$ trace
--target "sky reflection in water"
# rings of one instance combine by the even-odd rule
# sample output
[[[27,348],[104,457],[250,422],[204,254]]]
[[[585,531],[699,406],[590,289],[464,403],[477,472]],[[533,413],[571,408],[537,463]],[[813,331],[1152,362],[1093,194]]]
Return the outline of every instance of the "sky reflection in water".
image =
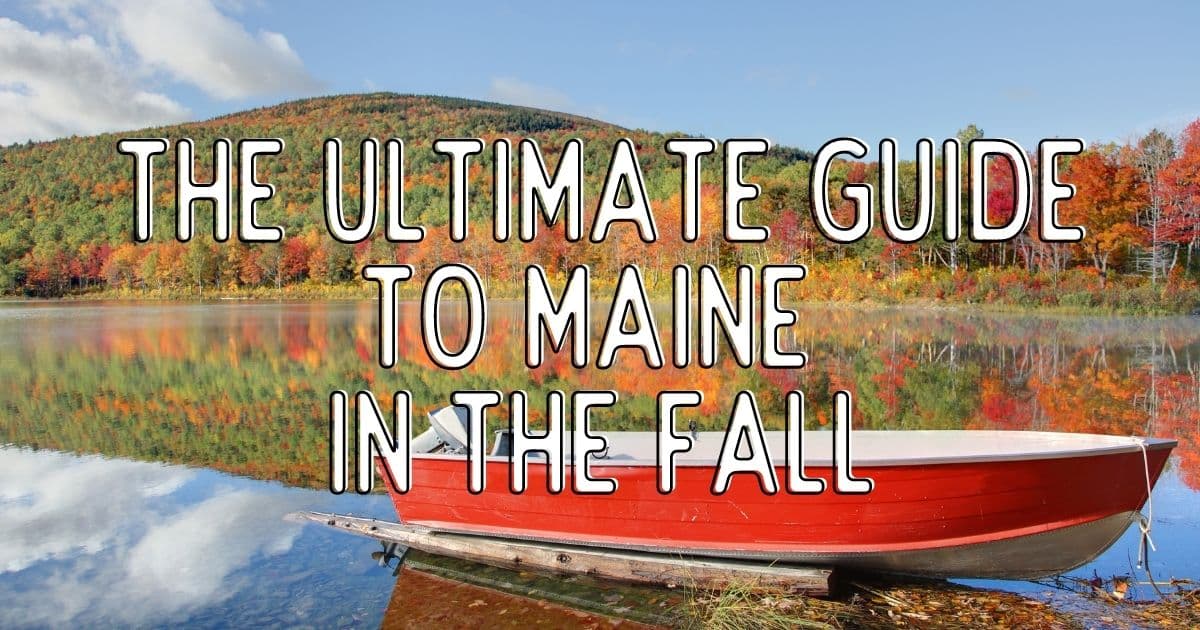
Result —
[[[85,625],[120,626],[162,626],[187,621],[200,625],[222,625],[232,622],[325,625],[350,622],[369,626],[381,619],[393,577],[369,563],[368,542],[282,520],[286,513],[300,509],[338,509],[385,515],[392,509],[383,496],[337,498],[319,491],[297,489],[186,467],[8,447],[0,450],[0,545],[0,618],[0,627]]]
[[[396,368],[384,371],[375,363],[375,304],[363,303],[147,304],[0,304],[0,445],[0,489],[0,602],[0,627],[81,625],[128,626],[275,624],[375,626],[384,616],[395,579],[369,559],[375,542],[283,521],[283,514],[304,508],[395,518],[386,497],[326,493],[326,404],[333,389],[372,389],[383,402],[394,389],[411,389],[417,414],[444,405],[455,388],[525,390],[538,401],[551,389],[617,389],[622,413],[597,418],[600,430],[649,429],[657,390],[700,388],[713,408],[697,410],[702,427],[723,427],[728,402],[739,388],[757,391],[769,426],[779,421],[783,391],[800,388],[814,405],[823,405],[834,388],[856,392],[856,425],[877,428],[997,428],[1156,434],[1179,438],[1180,446],[1154,492],[1155,576],[1200,579],[1200,327],[1194,319],[1069,318],[910,310],[805,309],[789,345],[808,351],[812,363],[803,370],[734,369],[724,351],[719,368],[649,371],[632,360],[606,371],[572,369],[566,360],[552,360],[536,371],[523,370],[520,305],[492,304],[487,346],[479,361],[458,375],[438,371],[423,357],[413,304],[402,306],[401,353]],[[1074,576],[1128,574],[1138,552],[1133,528],[1109,552]],[[1025,583],[971,582],[1043,595],[1047,587]],[[461,327],[461,314],[453,307],[443,310],[447,331]],[[822,407],[814,406],[808,420],[819,423]]]

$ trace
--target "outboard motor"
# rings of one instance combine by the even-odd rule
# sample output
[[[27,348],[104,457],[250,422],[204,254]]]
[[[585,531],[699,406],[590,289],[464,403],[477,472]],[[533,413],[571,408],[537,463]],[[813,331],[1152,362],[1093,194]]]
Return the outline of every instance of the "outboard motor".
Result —
[[[415,438],[412,443],[412,453],[432,453],[441,452],[453,454],[467,452],[469,440],[469,416],[466,407],[449,406],[428,414],[431,428]]]
[[[512,453],[512,433],[510,429],[496,430],[491,455],[494,456],[511,457]]]

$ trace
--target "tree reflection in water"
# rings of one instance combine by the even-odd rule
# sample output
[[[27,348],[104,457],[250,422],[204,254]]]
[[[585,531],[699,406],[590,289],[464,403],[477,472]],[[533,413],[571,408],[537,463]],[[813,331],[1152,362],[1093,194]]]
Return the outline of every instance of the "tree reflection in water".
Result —
[[[374,624],[385,607],[392,575],[367,560],[376,543],[284,524],[282,513],[305,508],[395,517],[386,496],[340,496],[286,487],[324,488],[327,468],[326,405],[331,390],[372,389],[386,406],[394,389],[410,389],[417,414],[445,405],[454,389],[525,389],[535,401],[554,389],[616,389],[620,412],[594,415],[599,430],[652,429],[656,394],[664,389],[700,389],[706,405],[682,418],[704,429],[723,428],[727,404],[740,389],[754,390],[771,428],[782,428],[784,394],[794,388],[806,392],[810,425],[826,423],[831,392],[845,388],[856,394],[856,426],[875,428],[1003,428],[1162,435],[1178,439],[1177,456],[1155,495],[1155,543],[1173,552],[1156,560],[1177,577],[1194,577],[1194,513],[1200,500],[1200,329],[1195,320],[998,315],[915,309],[804,308],[783,344],[809,353],[809,366],[801,370],[737,369],[723,350],[716,368],[648,370],[636,354],[620,355],[615,370],[576,370],[560,355],[534,371],[524,370],[521,305],[493,303],[484,355],[459,375],[434,369],[422,350],[416,304],[402,306],[398,365],[390,371],[377,367],[374,303],[240,304],[0,304],[0,442],[18,446],[0,450],[0,544],[0,601],[23,603],[0,608],[0,625],[159,625],[182,621],[223,626],[232,620],[293,625]],[[456,607],[501,617],[543,605],[531,600],[472,606],[475,591],[402,571],[391,608],[406,611],[408,621]],[[1133,537],[1082,571],[1125,571]],[[442,310],[447,331],[461,331],[463,311],[452,306]],[[145,461],[210,468],[281,485]],[[127,458],[119,460],[32,451],[29,447]],[[496,579],[524,585],[522,574]]]
[[[705,429],[724,427],[728,401],[742,388],[755,391],[770,428],[782,428],[784,396],[792,388],[806,392],[810,426],[826,424],[833,390],[846,389],[855,394],[857,426],[873,428],[995,428],[1162,435],[1180,440],[1177,462],[1189,487],[1200,489],[1200,326],[1189,318],[1113,318],[1000,315],[921,309],[802,308],[800,322],[787,331],[784,346],[809,352],[810,364],[802,370],[738,369],[724,348],[716,368],[647,369],[637,352],[620,353],[614,370],[574,369],[566,355],[553,355],[536,371],[523,368],[523,321],[520,303],[491,304],[487,344],[479,360],[459,374],[435,369],[423,351],[416,303],[402,304],[397,367],[387,371],[377,366],[374,304],[350,303],[0,306],[0,334],[7,346],[0,368],[5,413],[0,419],[0,439],[9,443],[198,465],[298,486],[319,487],[325,485],[327,396],[335,389],[375,391],[386,412],[394,389],[410,389],[417,416],[446,404],[455,389],[526,390],[536,402],[551,390],[614,389],[620,394],[619,413],[597,413],[593,423],[601,430],[651,430],[657,392],[669,389],[698,389],[706,402],[689,417]],[[463,308],[443,308],[444,327],[452,337],[463,330]],[[530,406],[535,423],[543,420],[540,405]],[[490,415],[497,424],[508,414],[503,407]]]

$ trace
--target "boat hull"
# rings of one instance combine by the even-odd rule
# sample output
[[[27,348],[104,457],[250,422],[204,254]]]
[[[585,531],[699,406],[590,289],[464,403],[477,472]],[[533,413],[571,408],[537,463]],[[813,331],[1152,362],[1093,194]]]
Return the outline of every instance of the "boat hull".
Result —
[[[452,532],[689,555],[781,561],[940,577],[1030,578],[1065,572],[1096,557],[1123,533],[1147,499],[1147,474],[1153,484],[1167,461],[1170,447],[1125,452],[1041,459],[855,467],[855,475],[873,478],[875,490],[868,494],[839,494],[831,490],[816,495],[764,494],[755,476],[736,474],[726,494],[712,495],[713,466],[679,466],[675,492],[659,494],[654,465],[591,465],[592,476],[618,479],[618,490],[610,495],[578,495],[569,489],[556,495],[546,490],[544,462],[528,464],[529,487],[522,495],[510,492],[508,461],[496,458],[488,462],[486,491],[476,495],[467,492],[467,467],[462,457],[414,456],[412,489],[406,494],[391,492],[401,522]],[[810,467],[806,474],[823,478],[832,489],[830,467]],[[786,479],[786,468],[778,467],[778,479]]]

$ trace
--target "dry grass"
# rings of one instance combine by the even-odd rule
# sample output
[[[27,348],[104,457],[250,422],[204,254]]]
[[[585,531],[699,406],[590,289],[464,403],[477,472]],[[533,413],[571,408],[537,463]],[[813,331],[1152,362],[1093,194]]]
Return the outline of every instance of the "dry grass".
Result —
[[[1180,589],[1167,595],[1160,601],[1136,604],[1137,608],[1133,614],[1138,620],[1155,624],[1161,627],[1200,628],[1200,588],[1192,587]]]
[[[828,599],[808,597],[778,589],[762,588],[752,583],[733,584],[718,591],[694,590],[681,613],[682,627],[727,630],[750,628],[782,629],[789,628],[852,628],[856,629],[909,628],[1021,628],[1036,627],[1043,630],[1081,627],[1071,617],[1046,605],[1015,594],[974,589],[939,581],[902,582],[873,578],[869,580],[850,580],[836,597]]]
[[[740,630],[746,628],[760,628],[770,630],[785,630],[791,628],[839,628],[844,626],[838,616],[841,607],[831,601],[796,595],[782,589],[761,587],[751,581],[729,585],[721,590],[693,590],[684,610],[685,627],[706,628],[717,630]]]

